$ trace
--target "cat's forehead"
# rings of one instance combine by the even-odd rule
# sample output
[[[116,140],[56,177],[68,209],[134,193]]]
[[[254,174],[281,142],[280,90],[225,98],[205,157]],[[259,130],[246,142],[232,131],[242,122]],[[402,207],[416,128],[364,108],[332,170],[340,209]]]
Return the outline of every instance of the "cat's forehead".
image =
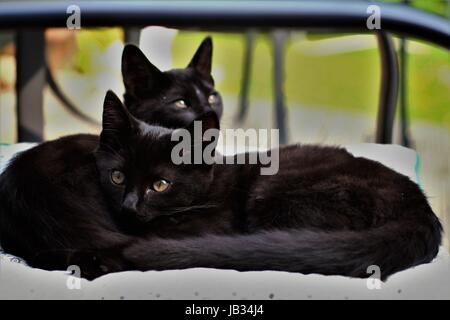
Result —
[[[207,94],[213,87],[212,83],[200,76],[194,70],[189,68],[183,69],[174,69],[164,72],[174,85],[173,88],[178,89],[182,88],[187,90],[196,91],[197,94],[202,93]]]
[[[138,131],[135,136],[133,140],[134,144],[133,148],[131,148],[134,152],[136,157],[141,160],[148,161],[160,157],[164,157],[167,153],[170,157],[170,145],[171,135],[174,130],[163,127],[153,125],[149,125],[140,121]]]

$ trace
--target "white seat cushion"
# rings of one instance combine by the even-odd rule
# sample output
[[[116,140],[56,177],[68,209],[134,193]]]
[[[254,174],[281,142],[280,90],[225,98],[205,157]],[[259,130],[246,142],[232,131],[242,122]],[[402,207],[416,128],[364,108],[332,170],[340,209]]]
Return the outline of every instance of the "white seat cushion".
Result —
[[[83,279],[80,283],[80,289],[76,289],[78,281],[60,270],[51,272],[32,268],[19,263],[20,259],[5,255],[0,255],[0,299],[24,298],[37,299],[57,298],[62,299],[234,299],[415,299],[450,299],[450,258],[445,249],[441,247],[438,257],[431,263],[406,270],[393,275],[386,283],[382,283],[380,289],[373,289],[373,279],[355,279],[339,276],[305,275],[294,273],[269,271],[257,272],[244,272],[199,268],[175,271],[154,271],[140,272],[134,271],[110,274],[90,282]],[[347,146],[348,151],[358,156],[362,156],[376,160],[397,171],[408,176],[414,181],[418,182],[419,157],[414,150],[394,145],[356,144]],[[0,146],[0,171],[14,153],[30,147],[30,145],[20,144],[9,146]]]

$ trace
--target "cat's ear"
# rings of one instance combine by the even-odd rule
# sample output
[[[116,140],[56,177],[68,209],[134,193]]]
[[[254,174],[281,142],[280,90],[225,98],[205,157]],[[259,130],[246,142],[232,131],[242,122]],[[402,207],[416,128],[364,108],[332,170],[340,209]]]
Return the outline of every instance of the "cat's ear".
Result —
[[[207,78],[211,77],[212,60],[212,56],[213,48],[211,36],[207,36],[202,42],[197,50],[188,66],[188,67],[193,68],[203,76]]]
[[[141,50],[136,45],[127,44],[124,48],[122,55],[122,74],[126,92],[137,98],[140,98],[144,96],[158,84],[163,76],[162,72],[148,60]]]
[[[109,90],[106,94],[103,107],[102,130],[100,137],[101,144],[106,144],[110,145],[119,142],[130,134],[135,125],[135,121],[117,96],[113,91]]]

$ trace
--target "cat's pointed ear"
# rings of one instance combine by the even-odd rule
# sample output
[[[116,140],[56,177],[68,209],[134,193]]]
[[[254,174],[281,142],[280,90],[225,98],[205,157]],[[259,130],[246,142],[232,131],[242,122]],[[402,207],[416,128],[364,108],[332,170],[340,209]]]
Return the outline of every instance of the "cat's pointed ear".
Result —
[[[207,36],[202,42],[197,50],[188,66],[189,67],[193,68],[205,77],[209,78],[211,74],[212,64],[212,56],[213,48],[211,36]]]
[[[135,124],[135,121],[117,96],[113,91],[109,90],[106,94],[103,107],[102,130],[100,137],[101,144],[110,144],[117,143],[130,134]]]
[[[143,97],[158,84],[163,76],[163,73],[147,59],[143,52],[136,46],[128,43],[124,48],[122,55],[122,74],[126,92],[137,98]]]

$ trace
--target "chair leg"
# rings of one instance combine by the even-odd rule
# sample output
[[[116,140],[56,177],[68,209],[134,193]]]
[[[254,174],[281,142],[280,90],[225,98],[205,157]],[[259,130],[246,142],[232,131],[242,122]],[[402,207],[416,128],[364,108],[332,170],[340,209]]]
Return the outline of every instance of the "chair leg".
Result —
[[[275,114],[276,126],[279,130],[279,134],[280,144],[284,144],[288,142],[287,130],[287,126],[286,122],[287,118],[287,111],[285,106],[284,95],[284,62],[285,46],[288,34],[286,31],[278,30],[272,32],[272,41],[274,53],[273,55],[274,63],[274,84],[275,106]]]
[[[45,38],[43,29],[35,30],[25,30],[17,32],[16,43],[16,53],[17,75],[16,85],[18,142],[41,142],[44,138],[43,90],[45,83]]]
[[[238,107],[239,108],[238,113],[236,119],[238,123],[244,122],[247,115],[249,103],[249,89],[251,73],[251,68],[253,56],[254,48],[255,37],[256,35],[254,31],[248,31],[245,35],[245,45],[243,61],[243,69],[240,94],[240,99]]]
[[[410,138],[409,125],[408,107],[407,92],[407,80],[408,74],[407,67],[408,61],[407,52],[407,44],[405,38],[401,38],[400,45],[400,93],[399,97],[400,117],[401,143],[404,147],[412,147],[412,142]]]
[[[378,112],[376,132],[376,143],[387,144],[392,143],[394,122],[398,97],[399,79],[399,70],[397,58],[393,41],[390,35],[383,31],[376,32],[381,58],[381,73],[380,92]]]

